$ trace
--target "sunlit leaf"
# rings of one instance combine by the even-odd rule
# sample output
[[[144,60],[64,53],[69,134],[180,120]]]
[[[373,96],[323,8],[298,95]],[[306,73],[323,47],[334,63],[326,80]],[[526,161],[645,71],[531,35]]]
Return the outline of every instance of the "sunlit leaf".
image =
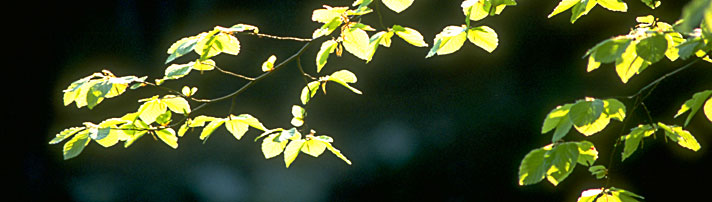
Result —
[[[632,129],[628,135],[621,137],[625,142],[624,149],[622,153],[622,162],[626,159],[636,151],[640,142],[643,138],[651,135],[655,132],[655,128],[649,125],[640,125],[637,127]]]
[[[709,121],[712,122],[712,97],[706,101],[704,105],[704,112]]]
[[[408,27],[402,27],[398,25],[393,25],[393,29],[398,36],[410,44],[414,46],[421,47],[427,47],[428,45],[424,40],[423,36],[416,30]]]
[[[49,143],[50,144],[56,144],[70,137],[80,131],[85,129],[85,127],[72,127],[63,130],[57,134],[56,135]]]
[[[577,161],[577,163],[578,163],[585,166],[590,166],[594,164],[594,163],[598,158],[598,152],[594,145],[591,142],[587,141],[581,141],[576,143],[578,147],[579,155]]]
[[[237,55],[240,50],[240,44],[238,39],[231,35],[221,32],[217,29],[212,31],[201,35],[201,40],[196,43],[194,50],[201,56],[199,60],[203,61],[224,52],[225,53],[233,55]]]
[[[604,101],[597,99],[590,101],[580,101],[574,104],[571,108],[568,114],[569,118],[574,125],[578,131],[587,136],[594,134],[598,132],[604,128],[608,124],[608,120],[605,115],[602,116],[604,108]]]
[[[616,37],[601,42],[589,50],[588,50],[587,54],[593,57],[597,62],[604,63],[608,63],[616,61],[616,59],[620,58],[630,44],[632,40],[626,37]]]
[[[660,34],[654,34],[654,35],[644,38],[636,44],[636,52],[638,56],[642,58],[651,63],[655,63],[664,57],[668,47],[667,48],[668,43],[664,35]]]
[[[532,150],[527,154],[521,162],[519,169],[519,185],[528,185],[535,184],[539,182],[545,178],[547,170],[550,168],[545,162],[545,157],[548,151],[551,150],[551,144],[542,148]]]
[[[273,70],[274,68],[274,64],[276,60],[276,56],[275,55],[271,55],[262,65],[262,71],[264,72],[268,72]]]
[[[191,63],[183,64],[173,64],[166,68],[165,73],[163,78],[164,80],[169,79],[178,79],[188,75],[193,68],[194,62],[189,62]]]
[[[617,58],[615,63],[616,65],[616,71],[619,77],[623,83],[627,83],[630,78],[639,73],[649,65],[651,64],[644,59],[638,56],[636,52],[636,45],[637,44],[633,43],[627,47],[626,51],[622,54],[620,58]]]
[[[211,59],[206,59],[201,61],[200,58],[193,63],[192,69],[199,71],[209,71],[214,69],[216,65],[216,63]]]
[[[261,149],[266,159],[268,159],[276,156],[282,153],[287,144],[287,141],[277,141],[277,139],[280,135],[279,132],[278,134],[274,134],[270,135],[263,139],[263,141],[261,145]]]
[[[199,137],[200,140],[206,140],[216,129],[222,125],[225,121],[224,119],[216,119],[218,120],[214,120],[205,126],[202,131]]]
[[[491,7],[492,7],[491,2],[488,0],[465,0],[461,5],[464,15],[467,16],[469,15],[469,19],[474,21],[478,21],[481,20],[489,15]]]
[[[101,80],[97,82],[96,82],[90,87],[88,92],[87,93],[86,102],[87,100],[87,106],[89,109],[93,109],[96,105],[100,103],[113,87],[113,84],[107,80]]]
[[[568,177],[575,167],[578,159],[579,152],[578,150],[579,148],[577,143],[563,143],[553,147],[551,150],[546,153],[545,157],[545,164],[550,166],[547,170],[547,180],[555,186]]]
[[[581,195],[576,202],[635,202],[640,201],[637,199],[644,199],[643,197],[628,191],[620,189],[613,187],[605,190],[601,189],[591,189],[583,191]]]
[[[572,104],[567,104],[563,106],[557,106],[556,108],[549,112],[547,116],[544,121],[542,128],[541,133],[544,134],[552,130],[558,126],[560,121],[565,117],[568,119],[566,116],[568,113]]]
[[[166,52],[171,55],[166,59],[165,64],[169,63],[177,58],[182,56],[192,51],[197,43],[201,38],[198,36],[189,36],[191,37],[186,37],[181,39],[173,44],[171,46]]]
[[[356,28],[345,29],[342,33],[343,39],[344,39],[343,44],[344,48],[349,52],[355,56],[363,60],[370,61],[371,58],[368,56],[370,55],[369,38],[368,34],[364,30]]]
[[[251,31],[254,33],[259,33],[259,28],[253,25],[245,24],[237,24],[232,26],[229,28],[225,28],[220,30],[227,32],[238,32]]]
[[[684,42],[685,40],[680,33],[676,32],[669,32],[671,33],[667,33],[664,35],[668,43],[666,52],[665,53],[666,56],[669,60],[674,61],[678,59],[679,57],[679,51],[678,46]]]
[[[317,70],[317,72],[320,72],[327,62],[327,60],[330,54],[333,53],[336,48],[338,44],[335,40],[328,40],[324,42],[323,42],[319,51],[316,58]]]
[[[305,140],[301,139],[297,139],[299,140],[294,140],[290,142],[289,143],[284,150],[284,159],[287,169],[291,164],[296,158],[301,150],[301,149],[305,142]]]
[[[312,38],[315,39],[319,37],[328,35],[332,33],[335,30],[343,23],[342,19],[337,17],[332,19],[323,25],[318,29],[315,30],[312,35]]]
[[[229,116],[231,117],[226,120],[225,121],[225,125],[228,131],[238,140],[240,140],[243,135],[248,131],[249,125],[246,123],[237,118],[236,116],[231,115]]]
[[[348,83],[354,83],[357,81],[357,77],[351,72],[347,70],[342,70],[335,72],[329,76],[327,80],[336,82],[347,88],[355,93],[359,94],[363,93],[359,90],[350,86]]]
[[[160,139],[166,144],[175,149],[179,146],[178,145],[177,141],[178,139],[175,132],[172,128],[164,128],[166,129],[162,129],[155,132],[159,139]]]
[[[320,141],[325,144],[326,148],[335,155],[339,158],[343,160],[345,162],[350,165],[352,164],[350,160],[340,152],[341,151],[337,149],[332,146],[331,142],[333,141],[330,137],[326,136],[320,136],[313,139],[319,141]]]
[[[487,26],[480,26],[472,28],[467,31],[467,37],[469,41],[478,46],[491,53],[493,51],[497,48],[498,44],[498,37],[495,31],[491,28]]]
[[[291,120],[291,124],[296,127],[301,127],[304,123],[304,116],[306,112],[305,109],[300,106],[296,105],[294,105],[292,106],[292,110],[291,112],[293,116],[293,119]]]
[[[162,114],[167,110],[167,106],[157,98],[157,96],[153,98],[141,105],[138,110],[140,119],[147,124],[151,124],[151,123],[155,122],[156,118]]]
[[[690,112],[685,122],[684,126],[687,126],[691,120],[694,115],[702,108],[703,104],[712,94],[712,90],[704,90],[706,91],[699,92],[694,94],[691,99],[687,100],[681,107],[678,111],[676,115],[674,116],[675,118],[684,113],[688,111],[690,111]]]
[[[348,7],[330,7],[325,5],[323,9],[317,9],[313,11],[311,19],[314,21],[321,23],[328,23],[334,19],[335,18],[340,18],[342,14],[348,10]]]
[[[591,166],[589,169],[589,173],[590,171],[592,175],[596,176],[597,179],[601,179],[605,177],[606,177],[607,173],[607,169],[602,165],[598,165],[594,166]]]
[[[626,12],[627,10],[627,4],[621,0],[596,0],[597,3],[603,7],[609,10],[613,11]]]
[[[553,16],[558,14],[571,8],[580,2],[580,0],[561,0],[559,3],[552,12],[548,16],[548,18],[554,17]]]
[[[302,145],[301,151],[312,156],[317,157],[323,153],[326,149],[326,145],[323,141],[317,140],[313,138],[308,139],[310,140],[305,141],[303,147]]]
[[[314,97],[318,90],[320,85],[319,86],[320,82],[318,81],[311,81],[313,82],[309,82],[302,90],[300,97],[300,99],[303,105],[305,105]]]
[[[662,123],[658,123],[658,126],[665,131],[666,136],[683,147],[694,151],[698,151],[701,147],[700,145],[691,133],[687,131],[682,129],[682,127],[673,125],[667,125]]]
[[[221,119],[219,118],[213,117],[201,115],[192,119],[190,122],[189,127],[202,127],[206,124],[204,123],[210,122]]]
[[[642,0],[640,1],[646,4],[646,5],[652,9],[654,9],[660,6],[661,5],[661,1],[653,0]]]
[[[604,105],[604,109],[603,113],[609,118],[615,119],[619,121],[623,121],[624,118],[625,120],[626,112],[626,108],[624,104],[616,99],[610,98],[612,99],[607,99],[603,100]]]
[[[576,20],[582,16],[587,14],[597,3],[597,0],[581,0],[580,3],[576,4],[572,9],[572,15],[569,21],[573,24]]]
[[[89,134],[89,130],[83,130],[83,131],[76,133],[73,137],[73,138],[66,142],[63,147],[63,156],[64,160],[70,159],[75,157],[79,155],[90,141]]]
[[[160,100],[160,101],[165,104],[166,107],[172,111],[176,113],[182,114],[186,114],[191,112],[191,109],[189,104],[187,100],[186,101],[183,97],[171,96],[167,96]]]
[[[448,26],[443,29],[443,31],[436,35],[433,46],[426,57],[427,58],[432,56],[436,54],[439,55],[444,55],[452,53],[460,49],[464,43],[467,39],[467,34],[465,26]]]
[[[701,37],[694,37],[692,38],[688,38],[688,39],[677,46],[678,50],[679,57],[685,60],[687,59],[698,51],[704,47],[704,43]]]
[[[399,13],[410,7],[414,0],[382,0],[382,2],[385,6],[394,11],[397,13]]]

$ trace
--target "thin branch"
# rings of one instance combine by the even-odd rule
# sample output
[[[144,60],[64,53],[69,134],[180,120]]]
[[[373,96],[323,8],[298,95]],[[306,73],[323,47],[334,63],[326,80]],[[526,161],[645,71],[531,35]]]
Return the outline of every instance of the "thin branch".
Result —
[[[300,57],[297,57],[297,63],[298,69],[299,69],[301,73],[304,77],[305,82],[308,83],[309,81],[308,82],[307,78],[313,80],[317,80],[317,78],[305,72],[301,64]]]
[[[267,38],[281,40],[290,40],[304,42],[309,42],[313,40],[308,38],[289,37],[278,36],[260,33],[248,32],[238,32],[239,34],[243,34],[257,36],[260,38]]]
[[[647,89],[657,85],[659,83],[665,79],[677,73],[690,67],[694,64],[701,60],[704,56],[696,59],[680,68],[677,69],[669,73],[664,75],[652,82],[640,89],[634,94],[626,97],[626,98],[631,99],[635,98],[636,97],[642,93]]]
[[[376,11],[379,21],[380,26],[385,30],[387,30],[386,26],[384,25],[382,17],[381,10],[382,3],[379,0],[376,4]]]
[[[250,77],[249,77],[232,72],[228,71],[218,67],[217,65],[207,64],[206,65],[214,66],[212,67],[216,68],[219,71],[225,74],[229,75],[243,79],[251,81],[255,79]]]

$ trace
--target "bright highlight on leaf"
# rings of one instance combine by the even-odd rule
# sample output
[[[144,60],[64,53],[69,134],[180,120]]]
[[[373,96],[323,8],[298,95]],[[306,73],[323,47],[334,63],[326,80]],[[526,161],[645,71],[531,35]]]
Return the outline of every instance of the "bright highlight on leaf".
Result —
[[[98,72],[73,82],[63,91],[63,104],[66,106],[74,102],[78,108],[86,106],[91,109],[100,103],[106,98],[111,98],[123,94],[131,83],[142,83],[145,81],[146,77],[139,78],[134,76],[117,77],[107,70],[104,70],[100,73]]]
[[[320,80],[328,81],[332,81],[342,85],[343,86],[347,88],[353,92],[358,94],[362,94],[363,93],[359,90],[355,88],[350,86],[349,83],[353,83],[357,82],[357,77],[351,72],[347,70],[342,70],[335,72],[332,74],[321,79]]]
[[[575,127],[582,134],[589,136],[599,132],[607,126],[611,118],[622,122],[625,117],[626,109],[624,104],[615,99],[608,99],[604,100],[589,98],[584,100],[580,100],[575,103],[559,106],[550,112],[545,119],[542,128],[542,134],[548,133],[552,130],[556,129],[552,138],[552,142],[556,142],[562,139],[569,131],[571,127]]]
[[[586,14],[598,4],[607,9],[612,11],[625,12],[627,11],[627,4],[620,0],[562,0],[549,15],[548,18],[550,18],[566,10],[571,9],[572,15],[570,21],[573,24],[577,19]]]
[[[371,60],[370,56],[369,38],[368,34],[363,29],[355,28],[347,28],[342,31],[343,42],[342,43],[346,51],[363,60],[369,61]]]
[[[268,72],[273,70],[274,68],[274,64],[276,60],[276,56],[275,55],[271,55],[262,65],[262,71],[264,72]]]
[[[707,104],[704,105],[709,105],[709,101],[708,98],[710,98],[712,94],[712,90],[708,90],[696,93],[695,93],[692,98],[688,100],[683,104],[674,117],[676,118],[682,114],[686,112],[690,111],[689,115],[685,121],[684,126],[687,126],[696,113],[703,107],[703,103],[707,100]],[[705,113],[708,118],[710,118],[709,113],[708,106],[705,106]]]
[[[487,51],[491,53],[497,48],[498,44],[498,37],[495,31],[491,28],[487,26],[481,26],[472,28],[467,31],[467,37],[469,41]]]
[[[434,40],[434,44],[433,46],[427,55],[426,58],[430,57],[436,54],[439,55],[444,55],[452,53],[460,49],[464,43],[467,39],[467,34],[465,26],[448,26],[443,29],[443,31],[436,35]]]
[[[658,123],[659,128],[665,131],[666,136],[683,147],[694,151],[698,151],[701,147],[695,138],[691,133],[687,131],[682,129],[682,127],[673,125],[667,125],[662,123]]]
[[[415,0],[381,0],[381,1],[385,6],[394,11],[397,13],[399,13],[411,6],[414,1]]]
[[[587,141],[580,142],[571,142],[551,144],[541,148],[533,150],[526,155],[522,161],[519,168],[519,185],[528,185],[537,183],[545,178],[555,186],[565,179],[572,172],[577,163],[589,166],[598,158],[597,152],[593,144]]]
[[[636,202],[645,198],[643,197],[631,192],[613,187],[604,190],[602,189],[591,189],[583,191],[581,195],[576,202]]]
[[[648,137],[655,133],[656,129],[649,125],[640,125],[637,127],[632,129],[630,133],[620,138],[625,141],[624,149],[622,153],[622,162],[626,159],[636,151],[640,142],[643,138]]]

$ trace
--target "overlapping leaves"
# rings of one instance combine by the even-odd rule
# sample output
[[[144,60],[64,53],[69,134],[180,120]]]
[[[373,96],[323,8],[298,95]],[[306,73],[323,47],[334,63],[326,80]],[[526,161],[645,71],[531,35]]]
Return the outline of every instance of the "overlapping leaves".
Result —
[[[556,186],[567,177],[573,170],[577,163],[586,166],[591,166],[598,157],[598,152],[592,143],[587,141],[569,142],[551,144],[538,149],[534,149],[525,156],[520,165],[519,170],[519,185],[528,185],[537,183],[545,178],[551,183]]]
[[[284,159],[286,167],[289,167],[296,158],[300,152],[308,154],[315,157],[319,156],[327,149],[351,166],[351,161],[346,158],[340,151],[332,146],[333,139],[331,137],[323,135],[317,136],[314,135],[314,131],[304,137],[294,128],[287,130],[279,128],[278,129],[268,130],[257,138],[264,137],[262,144],[262,151],[266,159],[272,158],[280,154],[284,153]]]
[[[605,100],[590,98],[584,100],[580,100],[575,103],[558,106],[549,113],[544,121],[542,128],[542,135],[556,129],[552,137],[552,143],[561,140],[569,131],[573,126],[578,131],[586,136],[592,135],[601,131],[610,123],[610,119],[621,121],[625,118],[626,110],[625,105],[616,99],[605,99]]]
[[[591,189],[583,191],[581,195],[576,202],[637,202],[645,198],[629,191],[613,187],[606,189]]]
[[[114,97],[123,94],[131,83],[143,83],[146,77],[139,78],[135,76],[131,76],[117,77],[107,70],[105,70],[100,73],[96,73],[73,82],[63,91],[63,101],[65,106],[74,102],[78,108],[86,106],[91,109],[100,103],[105,99]]]
[[[572,14],[570,20],[571,23],[573,23],[582,16],[585,15],[597,5],[599,5],[607,9],[612,11],[625,12],[627,11],[627,4],[621,0],[561,0],[561,1],[548,16],[550,18],[558,14],[567,10],[571,9]]]

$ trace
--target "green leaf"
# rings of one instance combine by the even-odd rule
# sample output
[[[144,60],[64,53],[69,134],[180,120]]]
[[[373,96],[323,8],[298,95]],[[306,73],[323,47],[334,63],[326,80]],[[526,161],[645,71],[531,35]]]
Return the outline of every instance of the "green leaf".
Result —
[[[567,104],[563,106],[558,106],[547,114],[547,116],[544,121],[542,128],[541,133],[544,134],[552,130],[557,127],[562,119],[564,118],[568,119],[567,115],[569,111],[572,104]]]
[[[167,111],[156,118],[156,123],[160,125],[165,125],[169,123],[170,123],[172,114],[170,111],[166,110]]]
[[[214,69],[216,65],[216,63],[211,59],[207,59],[203,60],[197,59],[193,64],[192,69],[199,71],[209,71]]]
[[[382,0],[382,2],[385,6],[394,11],[397,13],[399,13],[411,6],[414,1],[415,0]]]
[[[194,48],[197,43],[201,38],[198,36],[189,36],[191,37],[186,37],[181,39],[170,46],[170,47],[167,51],[167,53],[171,55],[166,59],[165,64],[167,64],[179,57],[180,57],[194,50]]]
[[[191,112],[191,109],[189,103],[183,97],[171,96],[166,96],[162,99],[160,99],[160,102],[164,104],[167,108],[176,113],[183,114],[187,114]]]
[[[302,90],[300,97],[300,99],[303,105],[306,105],[315,95],[318,90],[320,85],[319,86],[320,82],[318,81],[311,81],[313,82],[309,82]]]
[[[289,143],[284,150],[284,160],[287,168],[288,168],[298,155],[301,149],[305,142],[305,140],[301,139],[297,139],[299,140],[294,140],[290,142]]]
[[[490,1],[488,0],[465,0],[461,5],[463,12],[465,16],[469,16],[469,20],[476,21],[477,21],[481,20],[489,15],[492,5]]]
[[[570,21],[573,24],[576,20],[582,16],[587,14],[597,3],[597,0],[581,0],[580,3],[576,4],[572,9],[572,15]]]
[[[175,132],[172,128],[167,128],[160,130],[156,131],[156,134],[158,137],[160,139],[166,144],[175,149],[179,146],[178,145],[177,141],[178,139]]]
[[[395,34],[410,44],[417,47],[427,47],[428,45],[424,40],[423,36],[416,30],[408,27],[402,27],[398,25],[394,25],[392,30],[395,30]]]
[[[597,165],[595,166],[591,166],[589,169],[589,173],[590,171],[592,175],[596,176],[597,179],[601,179],[606,177],[607,173],[607,170],[605,166],[601,165]]]
[[[202,115],[197,117],[196,117],[190,121],[189,127],[202,127],[204,126],[206,122],[210,122],[218,120],[220,120],[220,118],[212,117]]]
[[[223,52],[228,54],[235,55],[239,54],[240,48],[240,44],[238,39],[231,35],[221,32],[217,28],[209,33],[201,34],[201,40],[196,43],[194,50],[201,56],[199,60],[203,61],[215,56]]]
[[[580,0],[562,0],[548,16],[548,18],[550,18],[558,14],[571,8],[580,2]]]
[[[695,37],[693,38],[689,38],[685,41],[677,46],[678,50],[679,57],[685,60],[687,59],[698,51],[704,47],[704,43],[701,37]]]
[[[88,108],[91,109],[100,103],[113,87],[113,84],[111,83],[107,80],[102,80],[93,84],[87,93],[87,97],[86,99]]]
[[[251,31],[254,33],[259,33],[259,28],[255,26],[247,24],[237,24],[230,27],[231,28],[226,28],[218,27],[221,31],[226,32],[238,32]]]
[[[478,46],[491,53],[493,51],[497,48],[498,44],[498,37],[495,31],[491,28],[487,26],[480,26],[472,28],[467,31],[467,37],[469,41]]]
[[[674,61],[678,59],[679,57],[679,51],[678,46],[684,42],[685,40],[680,33],[676,32],[665,33],[665,37],[668,43],[666,52],[665,53],[666,56],[669,60]]]
[[[642,0],[640,1],[646,4],[646,5],[652,9],[654,9],[660,6],[661,4],[661,2],[656,0]]]
[[[324,42],[323,42],[319,51],[316,58],[317,70],[317,72],[320,72],[327,62],[327,60],[330,54],[333,53],[336,48],[338,44],[335,40],[328,40]]]
[[[624,36],[620,36],[603,41],[598,44],[589,50],[588,49],[587,55],[591,55],[597,62],[604,63],[608,63],[616,61],[617,59],[621,57],[631,43],[632,40]]]
[[[668,47],[667,48],[668,43],[664,35],[660,34],[654,34],[645,38],[644,38],[637,43],[636,48],[636,52],[638,56],[642,58],[651,63],[655,63],[664,57]]]
[[[336,18],[340,18],[342,14],[348,10],[348,7],[332,7],[324,5],[324,9],[317,9],[313,11],[311,19],[314,21],[327,24]]]
[[[598,152],[594,145],[591,142],[587,141],[583,141],[579,142],[576,142],[578,146],[579,156],[578,155],[577,163],[578,163],[585,166],[590,166],[594,164],[594,163],[598,158]]]
[[[603,7],[609,10],[613,11],[626,12],[627,10],[627,5],[626,3],[621,1],[622,0],[596,0],[597,3]]]
[[[287,144],[287,141],[279,141],[277,140],[280,135],[278,132],[277,134],[273,134],[268,136],[263,141],[261,145],[261,149],[266,159],[268,159],[276,156],[282,153]]]
[[[81,131],[85,129],[85,127],[72,127],[63,130],[57,134],[56,135],[49,143],[50,144],[56,144],[70,137],[80,131]]]
[[[600,67],[601,63],[596,61],[593,56],[594,55],[589,55],[588,63],[587,68],[587,72],[590,72]]]
[[[598,132],[602,130],[608,124],[609,120],[605,115],[602,116],[604,108],[604,101],[597,99],[595,99],[590,101],[588,100],[578,102],[573,105],[570,110],[568,114],[569,118],[574,125],[576,129],[584,135],[589,136]]]
[[[224,119],[218,119],[210,122],[209,124],[204,127],[199,137],[200,140],[207,140],[207,139],[216,129],[222,125],[225,121]]]
[[[173,64],[166,68],[164,77],[163,78],[164,80],[169,79],[178,79],[183,77],[189,74],[194,64],[193,62],[189,62],[191,63],[183,64]]]
[[[691,133],[687,131],[682,129],[682,127],[673,125],[669,126],[662,123],[658,123],[658,126],[664,130],[666,134],[672,141],[676,142],[683,147],[694,151],[698,151],[701,147],[700,145]]]
[[[343,160],[345,162],[350,165],[352,164],[350,160],[340,152],[341,151],[337,149],[332,146],[331,142],[333,141],[330,137],[326,136],[320,136],[314,139],[320,141],[325,144],[327,149],[339,158]]]
[[[183,123],[185,124],[182,124],[177,133],[178,138],[179,137],[183,137],[186,132],[187,132],[190,127],[189,126],[189,122],[187,121],[185,122]]]
[[[640,142],[643,138],[651,135],[655,132],[655,128],[649,125],[640,125],[637,127],[632,129],[629,134],[622,137],[625,142],[624,149],[622,153],[622,162],[626,159],[636,151]]]
[[[350,28],[342,30],[343,44],[344,48],[349,52],[355,56],[363,60],[369,61],[372,59],[368,56],[370,55],[369,38],[368,34],[364,30],[356,28]]]
[[[548,151],[551,150],[551,144],[542,148],[533,150],[528,153],[521,162],[519,169],[519,185],[528,185],[535,184],[539,182],[544,179],[549,166],[545,164],[545,157]]]
[[[79,155],[88,144],[90,140],[89,137],[89,130],[83,130],[83,131],[76,133],[73,138],[66,142],[63,147],[63,156],[64,160],[67,160],[75,157]]]
[[[610,98],[612,99],[609,99],[603,100],[604,105],[604,109],[603,113],[608,117],[606,118],[612,118],[622,122],[625,118],[626,114],[626,108],[624,104],[616,99]]]
[[[347,88],[355,93],[359,94],[363,93],[359,90],[348,85],[348,83],[354,83],[357,81],[357,77],[351,72],[347,70],[341,70],[336,72],[335,72],[329,76],[328,76],[327,80],[336,82]]]
[[[435,41],[433,46],[426,57],[427,58],[432,56],[436,54],[439,55],[444,55],[452,53],[460,49],[464,43],[467,39],[467,34],[465,26],[446,26],[442,32],[436,35],[434,41]]]
[[[636,43],[632,43],[632,44],[628,46],[626,50],[621,56],[621,57],[616,59],[616,71],[619,77],[623,83],[627,83],[630,78],[639,73],[647,67],[650,63],[644,59],[638,56],[636,52]]]
[[[693,29],[697,27],[703,22],[703,18],[705,17],[705,13],[708,13],[712,11],[712,1],[708,0],[692,0],[684,6],[682,13],[682,22],[677,28],[677,30],[683,33],[689,33],[693,32]]]
[[[564,143],[554,146],[545,156],[545,164],[550,166],[547,172],[547,180],[555,186],[565,179],[571,173],[575,167],[577,162],[579,153],[578,150],[578,143]]]
[[[238,140],[240,140],[243,135],[247,132],[249,128],[248,124],[242,121],[235,116],[234,115],[230,115],[230,117],[226,120],[225,121],[225,125],[228,131]]]
[[[692,118],[703,105],[703,104],[712,94],[712,90],[704,90],[706,91],[699,92],[694,94],[691,99],[687,100],[678,111],[676,115],[673,117],[677,118],[680,115],[688,111],[690,111],[690,112],[685,122],[684,126],[687,126]]]
[[[312,39],[315,39],[319,37],[328,35],[332,33],[335,30],[343,23],[341,18],[339,17],[335,17],[337,18],[333,18],[321,27],[320,28],[315,30],[312,35]]]

